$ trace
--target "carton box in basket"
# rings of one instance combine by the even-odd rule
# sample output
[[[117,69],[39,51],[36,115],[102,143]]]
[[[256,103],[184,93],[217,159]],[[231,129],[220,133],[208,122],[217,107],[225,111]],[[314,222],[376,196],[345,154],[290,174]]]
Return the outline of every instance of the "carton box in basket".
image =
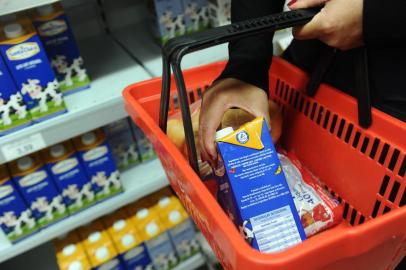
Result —
[[[217,132],[216,136],[217,144],[224,166],[220,164],[215,173],[219,177],[220,191],[226,211],[249,243],[256,249],[265,253],[280,251],[302,242],[306,237],[291,194],[265,121],[262,117],[245,124],[235,131],[230,127]]]
[[[57,261],[60,270],[70,270],[75,269],[86,270],[90,270],[91,268],[90,264],[87,257],[86,253],[81,241],[75,231],[72,231],[66,235],[61,237],[54,240],[54,245],[56,253]]]

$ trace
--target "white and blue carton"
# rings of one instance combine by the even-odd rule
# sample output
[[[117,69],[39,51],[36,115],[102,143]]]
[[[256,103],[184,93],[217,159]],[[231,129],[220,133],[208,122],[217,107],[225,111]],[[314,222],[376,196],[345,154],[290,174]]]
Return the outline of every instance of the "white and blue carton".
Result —
[[[186,32],[189,33],[198,32],[209,28],[210,24],[210,20],[208,4],[208,0],[182,0],[184,9],[186,28]]]
[[[22,95],[28,110],[34,122],[40,122],[66,112],[65,104],[56,79],[42,44],[38,35],[33,28],[30,20],[22,18],[17,21],[8,24],[3,27],[0,32],[0,51],[5,61],[17,87]]]
[[[248,243],[254,248],[264,253],[270,253],[284,250],[301,242],[307,238],[303,228],[279,160],[265,121],[261,116],[245,124],[235,131],[229,127],[217,132],[216,137],[217,145],[224,167],[220,166],[215,172],[219,180],[219,184],[226,187],[223,191],[223,206]]]
[[[65,142],[57,144],[42,151],[41,153],[44,161],[56,184],[62,195],[70,214],[73,214],[93,205],[96,201],[96,197],[94,193],[92,184],[77,156],[74,147],[70,141],[65,141]]]
[[[36,153],[21,158],[10,163],[10,168],[11,174],[15,183],[23,197],[29,206],[38,225],[43,228],[48,226],[53,223],[57,222],[68,216],[68,211],[64,203],[63,199],[56,186],[50,174],[49,174],[38,153]]]
[[[87,173],[88,176],[92,183],[94,192],[97,200],[100,201],[118,194],[122,192],[123,189],[120,178],[120,174],[116,166],[110,147],[106,141],[104,132],[100,129],[91,131],[74,138],[73,142],[78,154],[80,160]]]
[[[59,83],[62,94],[67,95],[86,89],[90,87],[90,80],[84,66],[84,62],[77,45],[70,24],[61,4],[58,3],[37,7],[33,15],[33,23],[42,41]]]
[[[0,122],[0,136],[8,134],[14,131],[18,130],[31,124],[31,117],[24,102],[23,98],[21,94],[18,90],[5,63],[0,54],[0,111],[1,115]]]
[[[157,156],[155,152],[152,144],[145,135],[143,131],[131,121],[130,120],[131,124],[132,130],[134,133],[135,139],[137,144],[137,148],[141,159],[143,163],[144,162],[153,159]]]
[[[37,225],[29,207],[28,207],[12,181],[5,165],[0,165],[0,227],[8,239],[13,243],[23,239],[33,233],[37,230]]]

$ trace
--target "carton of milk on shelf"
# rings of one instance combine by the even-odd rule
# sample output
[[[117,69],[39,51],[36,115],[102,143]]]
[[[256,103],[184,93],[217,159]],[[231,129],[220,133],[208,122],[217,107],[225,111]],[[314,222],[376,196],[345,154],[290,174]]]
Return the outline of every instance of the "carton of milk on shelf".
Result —
[[[33,23],[42,41],[60,86],[61,92],[65,95],[74,93],[81,90],[89,88],[90,84],[90,81],[77,45],[67,17],[60,3],[54,3],[36,8],[33,15]]]
[[[102,218],[105,226],[108,230],[108,232],[119,254],[121,260],[127,269],[152,270],[153,266],[144,243],[136,230],[136,227],[132,220],[123,209],[122,209]]]
[[[75,269],[84,270],[90,270],[91,268],[88,258],[87,258],[85,250],[80,240],[75,231],[71,231],[70,233],[54,240],[54,244],[56,255],[58,265],[60,270],[77,270]]]
[[[132,129],[133,130],[138,149],[142,162],[144,162],[152,159],[156,157],[156,155],[152,144],[145,135],[143,131],[131,121],[130,121]]]
[[[41,152],[43,158],[49,171],[52,175],[55,183],[61,192],[65,203],[70,213],[73,214],[90,206],[96,202],[96,197],[94,193],[92,184],[77,156],[71,141],[65,141],[65,142],[57,144],[46,149]]]
[[[37,222],[40,227],[45,227],[62,219],[68,215],[68,211],[64,203],[62,196],[59,192],[50,174],[49,174],[38,153],[34,153],[9,163],[11,174],[15,183],[28,205],[30,205],[31,210]]]
[[[168,40],[177,36],[185,35],[186,31],[186,27],[185,16],[183,8],[182,0],[152,0],[148,3],[150,4],[151,17],[153,21],[154,28],[156,36],[158,37],[162,44],[165,44]]]
[[[93,270],[123,270],[125,269],[117,256],[117,252],[107,232],[104,228],[100,220],[97,220],[93,222],[78,229],[78,232],[86,251],[91,265]]]
[[[1,115],[0,122],[0,136],[2,136],[12,132],[18,130],[31,124],[31,116],[28,111],[21,94],[18,90],[5,63],[0,54],[0,111]]]
[[[12,181],[5,165],[0,165],[0,227],[8,239],[13,243],[18,241],[33,233],[33,232],[37,230],[37,226],[35,220],[29,207],[28,207]]]
[[[23,97],[23,99],[34,122],[40,122],[66,112],[66,108],[56,78],[39,37],[32,26],[31,21],[26,18],[21,18],[13,22],[8,23],[0,29],[0,51],[7,65],[16,85]]]
[[[167,230],[174,245],[178,256],[181,262],[182,261],[186,260],[200,251],[200,246],[197,237],[194,225],[183,207],[179,201],[175,196],[168,197],[163,195],[159,200],[155,206],[162,222]]]
[[[185,21],[187,30],[187,33],[198,32],[209,28],[210,24],[208,1],[206,0],[182,0],[184,9]]]
[[[136,212],[136,214],[132,216],[133,221],[136,225],[137,230],[140,236],[145,242],[149,255],[152,260],[153,264],[155,270],[166,270],[171,269],[179,263],[175,250],[168,234],[160,219],[158,214],[154,208],[142,208]]]
[[[230,24],[231,22],[231,0],[208,0],[209,15],[210,21],[212,27],[216,27]]]
[[[249,244],[263,253],[277,252],[295,245],[303,241],[306,237],[291,194],[265,121],[261,116],[245,124],[235,131],[230,127],[218,131],[216,135],[217,146],[224,166],[219,166],[215,172],[219,178],[220,186],[226,184],[229,190],[223,195],[227,197],[223,202],[229,215]]]
[[[122,185],[120,179],[120,175],[113,158],[110,147],[106,142],[104,133],[100,128],[95,130],[91,131],[74,138],[73,141],[75,147],[78,152],[78,155],[87,173],[88,177],[90,177],[97,200],[100,201],[117,194],[123,191]]]
[[[136,142],[129,123],[128,119],[125,118],[109,124],[103,127],[105,133],[109,144],[112,150],[115,161],[120,171],[127,169],[136,165],[140,163],[140,159]]]

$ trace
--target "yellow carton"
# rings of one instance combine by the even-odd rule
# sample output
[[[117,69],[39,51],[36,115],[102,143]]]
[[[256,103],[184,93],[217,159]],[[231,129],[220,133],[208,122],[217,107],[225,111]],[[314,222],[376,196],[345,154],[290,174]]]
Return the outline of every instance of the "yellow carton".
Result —
[[[54,243],[58,265],[60,270],[70,270],[75,269],[86,270],[90,270],[91,268],[90,264],[86,255],[85,251],[79,238],[75,232],[71,232],[63,238],[54,239]]]

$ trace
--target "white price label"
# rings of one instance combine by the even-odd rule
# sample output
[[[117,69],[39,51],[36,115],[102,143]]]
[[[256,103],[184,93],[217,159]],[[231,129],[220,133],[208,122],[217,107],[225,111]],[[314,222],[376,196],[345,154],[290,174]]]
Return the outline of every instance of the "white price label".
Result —
[[[44,148],[46,147],[46,144],[41,134],[37,133],[38,134],[31,135],[12,142],[8,143],[1,147],[1,150],[4,157],[7,161],[13,160],[23,156],[34,152]]]

